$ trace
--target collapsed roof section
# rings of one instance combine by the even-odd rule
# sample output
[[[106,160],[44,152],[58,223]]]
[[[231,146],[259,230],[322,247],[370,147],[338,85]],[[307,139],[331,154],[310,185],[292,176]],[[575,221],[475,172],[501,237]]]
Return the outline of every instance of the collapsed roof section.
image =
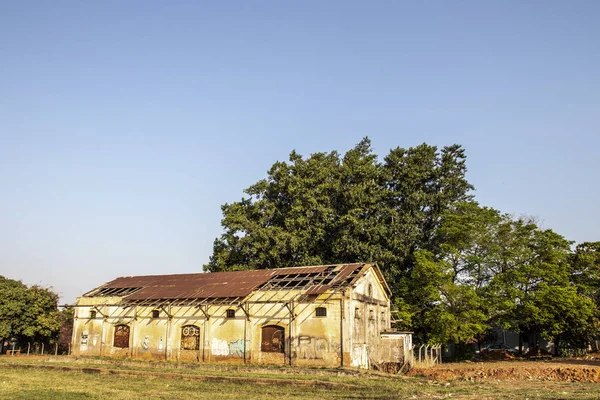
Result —
[[[364,263],[344,264],[259,270],[167,275],[121,277],[107,283],[83,295],[85,297],[104,297],[111,296],[122,297],[122,304],[136,304],[159,300],[186,301],[194,302],[218,299],[243,299],[255,291],[275,291],[280,290],[299,291],[304,295],[319,295],[331,290],[338,290],[353,284],[369,268],[373,267],[389,295],[389,289],[376,264]]]

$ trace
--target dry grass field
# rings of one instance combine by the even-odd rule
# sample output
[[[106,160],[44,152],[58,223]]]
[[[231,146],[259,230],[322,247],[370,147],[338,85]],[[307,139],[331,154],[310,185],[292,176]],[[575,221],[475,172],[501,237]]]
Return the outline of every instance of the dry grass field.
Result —
[[[545,363],[517,362],[445,364],[425,370],[414,370],[409,377],[366,372],[287,367],[271,367],[213,364],[186,364],[152,363],[59,357],[42,358],[1,356],[0,361],[0,399],[238,399],[296,398],[301,399],[479,399],[600,399],[600,384],[590,381],[577,381],[571,372],[549,376],[542,376],[555,368],[564,371],[574,365],[578,369],[591,371],[598,377],[599,366],[593,364]]]

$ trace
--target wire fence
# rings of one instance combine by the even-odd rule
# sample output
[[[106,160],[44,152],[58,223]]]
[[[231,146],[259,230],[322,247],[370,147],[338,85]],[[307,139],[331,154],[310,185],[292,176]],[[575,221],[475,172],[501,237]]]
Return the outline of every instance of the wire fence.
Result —
[[[430,344],[423,344],[415,346],[414,357],[414,362],[415,366],[423,367],[436,365],[442,363],[442,345],[440,344],[428,345]]]
[[[3,346],[0,352],[1,354],[5,354],[11,356],[22,356],[26,355],[30,356],[51,355],[71,355],[71,344],[66,344],[56,343],[52,344],[31,342],[18,344],[14,342]]]

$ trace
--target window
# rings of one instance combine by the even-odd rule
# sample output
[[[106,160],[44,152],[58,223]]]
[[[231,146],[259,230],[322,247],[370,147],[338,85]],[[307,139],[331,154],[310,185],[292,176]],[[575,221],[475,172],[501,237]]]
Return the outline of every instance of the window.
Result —
[[[152,313],[152,318],[154,319],[159,318],[160,312],[160,310],[153,310]]]
[[[374,315],[374,311],[372,310],[370,310],[369,313],[369,320],[373,320],[375,319]]]
[[[385,316],[385,312],[381,312],[381,317],[380,322],[382,326],[385,326],[386,325]]]
[[[369,284],[368,287],[368,297],[371,298],[373,297],[373,289],[371,284]]]
[[[94,310],[91,310],[89,316],[90,319],[95,319],[97,314],[98,313]]]
[[[190,325],[182,327],[181,340],[181,348],[184,350],[199,350],[199,343],[200,331],[199,327]]]
[[[272,325],[263,327],[261,333],[261,352],[271,352],[282,353],[284,352],[285,334],[284,328],[277,326]]]
[[[235,310],[233,309],[228,309],[226,312],[226,318],[230,319],[235,318]]]
[[[129,326],[125,325],[117,325],[115,327],[114,338],[113,343],[114,347],[123,348],[129,348],[129,340],[130,330]]]
[[[361,318],[360,314],[360,310],[357,306],[357,308],[355,308],[355,313],[354,315],[355,319],[359,319]]]
[[[324,307],[318,307],[315,309],[316,315],[315,313],[316,317],[326,317],[327,315],[327,309]]]

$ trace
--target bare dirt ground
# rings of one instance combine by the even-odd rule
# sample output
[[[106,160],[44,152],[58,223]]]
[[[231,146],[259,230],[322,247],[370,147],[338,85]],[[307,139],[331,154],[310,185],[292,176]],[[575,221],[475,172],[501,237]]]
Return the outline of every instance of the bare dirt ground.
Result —
[[[468,381],[543,381],[570,382],[600,382],[600,360],[557,359],[548,361],[525,361],[517,360],[450,363],[442,364],[427,368],[413,368],[407,375],[412,376],[424,376],[431,379],[445,381],[461,380]]]

